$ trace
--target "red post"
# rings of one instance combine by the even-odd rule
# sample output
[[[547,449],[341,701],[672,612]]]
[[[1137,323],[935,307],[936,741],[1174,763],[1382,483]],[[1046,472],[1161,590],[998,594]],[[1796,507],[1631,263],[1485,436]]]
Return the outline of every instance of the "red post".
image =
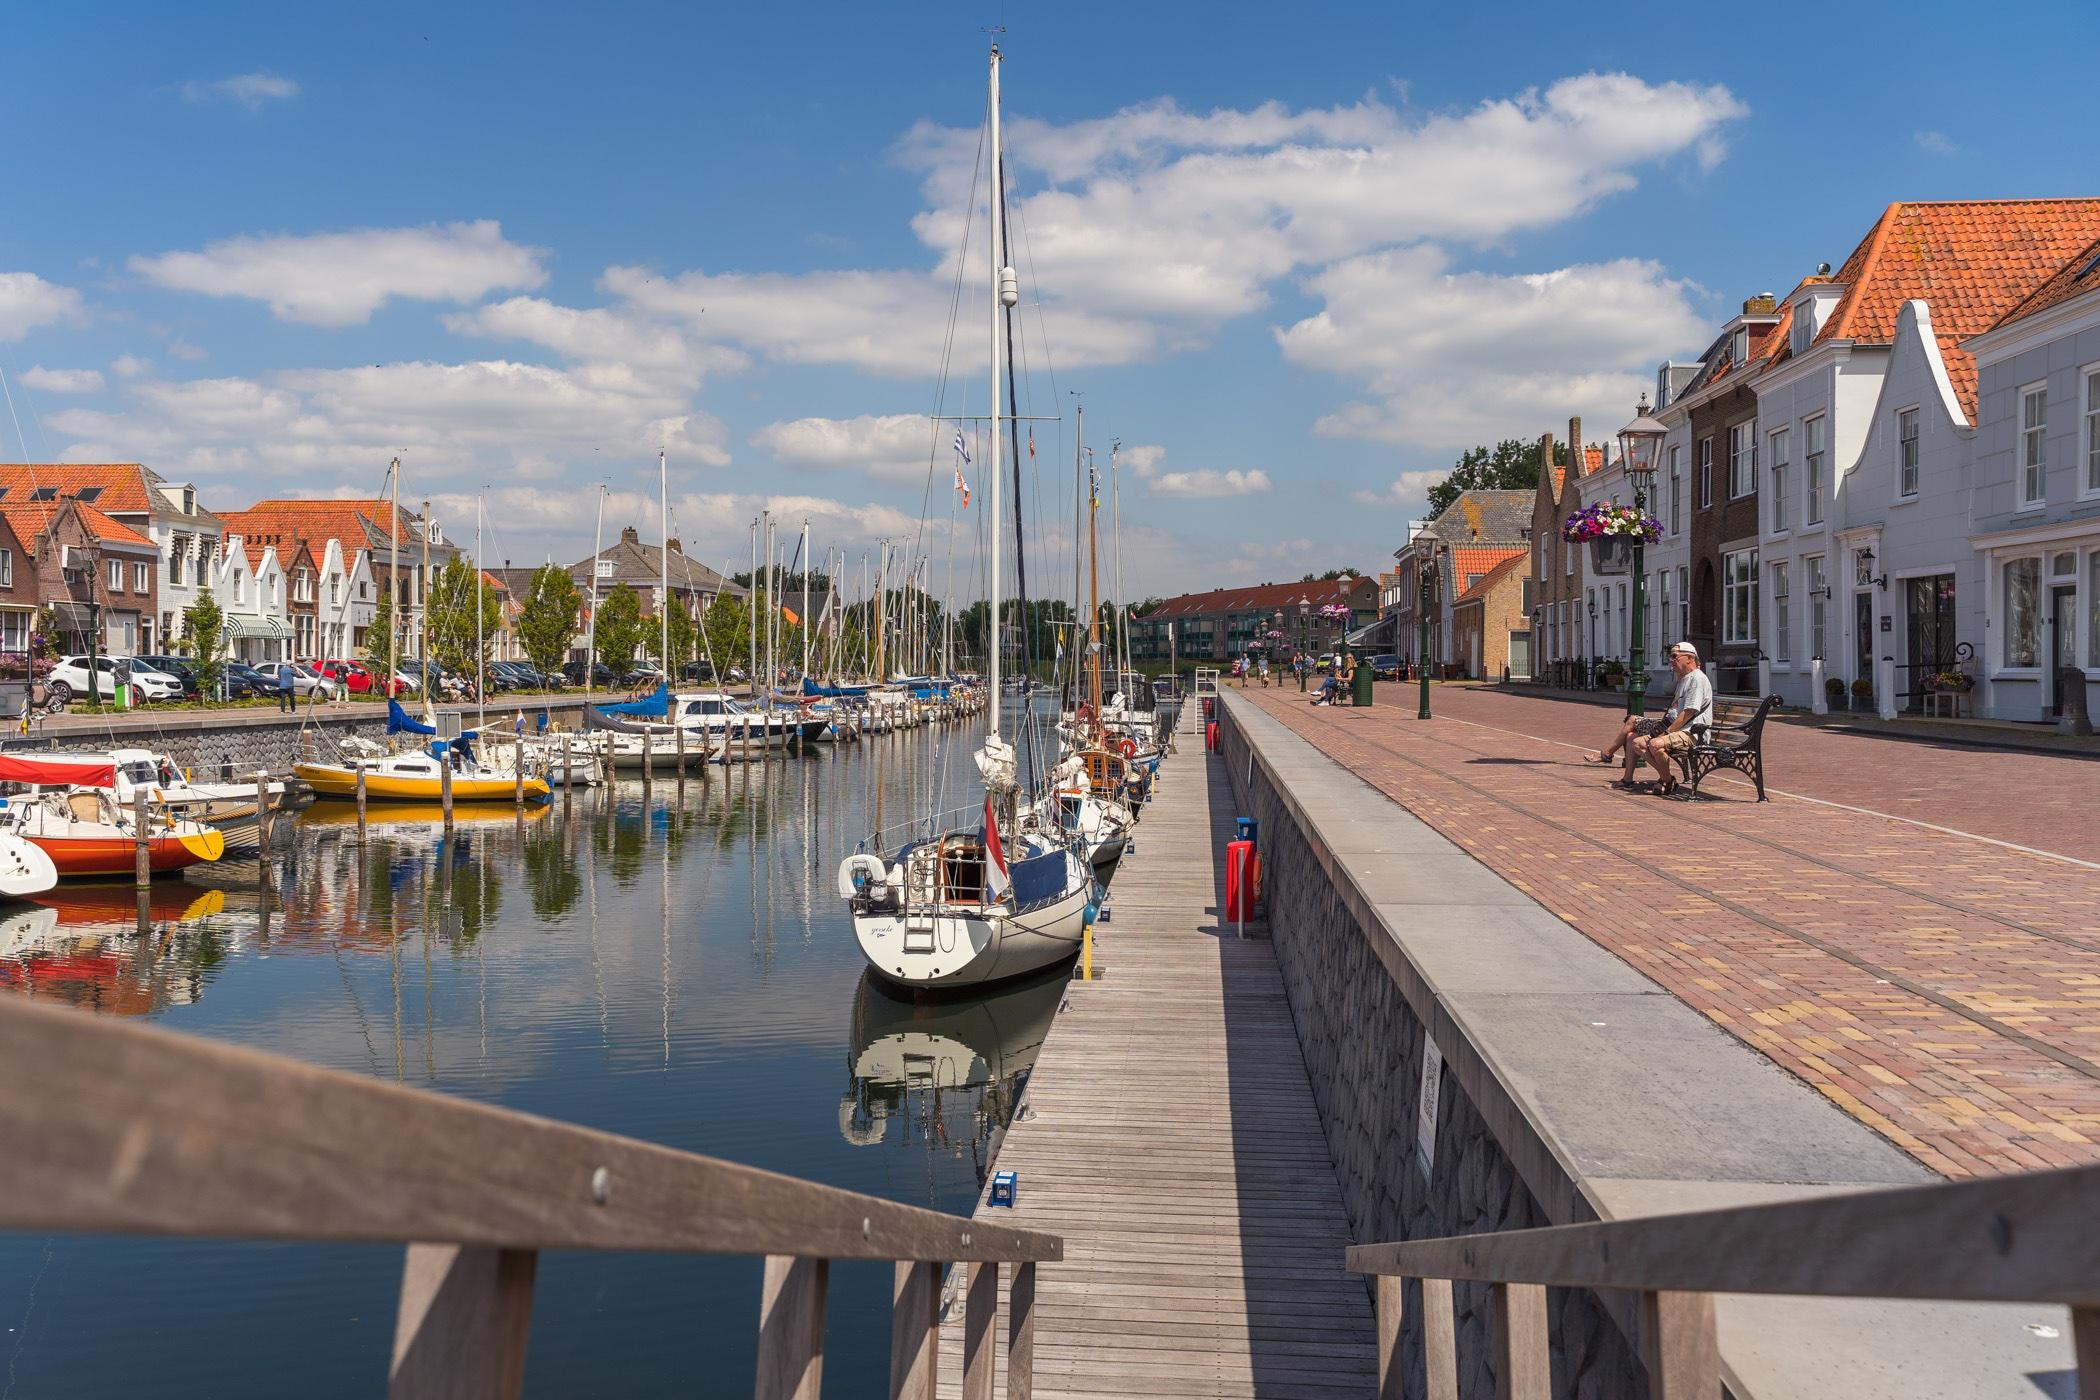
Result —
[[[1225,920],[1241,925],[1252,916],[1254,846],[1250,840],[1233,840],[1226,846]]]

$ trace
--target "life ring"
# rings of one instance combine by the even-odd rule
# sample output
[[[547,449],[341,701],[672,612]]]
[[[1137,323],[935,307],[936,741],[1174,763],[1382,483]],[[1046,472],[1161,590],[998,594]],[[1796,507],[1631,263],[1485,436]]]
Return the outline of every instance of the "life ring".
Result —
[[[1138,752],[1138,747],[1133,739],[1126,737],[1120,742],[1119,751],[1122,757],[1127,760],[1134,758]]]

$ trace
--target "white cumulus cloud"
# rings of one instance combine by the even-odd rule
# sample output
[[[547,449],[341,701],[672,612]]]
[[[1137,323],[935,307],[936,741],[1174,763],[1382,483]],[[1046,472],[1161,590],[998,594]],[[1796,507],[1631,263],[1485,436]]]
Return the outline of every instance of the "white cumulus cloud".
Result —
[[[360,325],[393,298],[468,303],[497,290],[533,289],[545,283],[544,250],[508,242],[495,220],[420,227],[368,229],[306,235],[278,234],[229,238],[197,250],[131,257],[130,270],[163,289],[264,301],[279,320],[326,326]]]
[[[35,391],[58,394],[80,394],[98,392],[105,386],[104,378],[99,371],[91,369],[56,369],[37,364],[21,374],[21,382]]]
[[[1272,482],[1266,472],[1260,469],[1242,470],[1203,469],[1161,473],[1150,480],[1150,489],[1154,495],[1177,498],[1217,498],[1249,495],[1270,491]]]
[[[252,72],[215,80],[191,80],[180,85],[179,90],[185,100],[194,103],[233,102],[253,112],[272,102],[287,101],[299,95],[300,87],[296,81],[278,75],[262,72]]]
[[[860,470],[880,479],[902,482],[923,482],[938,453],[936,424],[924,414],[865,415],[849,419],[814,417],[769,424],[752,435],[749,441],[783,465],[818,470]]]
[[[49,282],[32,272],[0,273],[0,341],[20,341],[34,329],[75,319],[82,313],[82,299],[76,290]]]
[[[1382,491],[1360,490],[1352,493],[1352,499],[1360,505],[1418,505],[1426,503],[1427,492],[1448,476],[1448,469],[1403,471]]]

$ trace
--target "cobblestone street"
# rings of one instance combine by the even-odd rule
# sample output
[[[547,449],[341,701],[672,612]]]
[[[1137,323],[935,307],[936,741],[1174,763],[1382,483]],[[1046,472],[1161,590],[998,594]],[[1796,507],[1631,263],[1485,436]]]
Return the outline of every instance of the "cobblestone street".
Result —
[[[1774,724],[1765,733],[1770,803],[1758,805],[1748,784],[1719,774],[1699,802],[1667,801],[1610,787],[1618,771],[1583,765],[1579,753],[1608,739],[1618,716],[1606,708],[1448,685],[1434,690],[1435,720],[1417,721],[1412,690],[1384,685],[1372,710],[1310,708],[1296,691],[1249,689],[1245,695],[1574,926],[1936,1171],[1952,1176],[2100,1161],[2100,768],[2086,759],[1901,742]]]

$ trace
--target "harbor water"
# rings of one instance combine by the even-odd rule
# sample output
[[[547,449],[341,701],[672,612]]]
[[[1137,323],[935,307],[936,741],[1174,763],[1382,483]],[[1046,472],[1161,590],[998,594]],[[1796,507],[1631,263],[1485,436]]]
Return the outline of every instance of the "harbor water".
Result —
[[[461,807],[449,839],[436,809],[373,809],[364,847],[347,803],[311,807],[266,864],[233,861],[154,886],[144,935],[130,887],[66,887],[37,903],[0,907],[0,994],[24,995],[691,1150],[938,1210],[968,1212],[1062,994],[1062,971],[982,996],[917,1004],[867,975],[834,883],[837,865],[872,830],[982,797],[971,759],[980,725],[913,731],[645,788],[634,780],[527,811]],[[0,1234],[0,1398],[368,1396],[384,1389],[402,1254],[398,1247],[283,1245]],[[540,1259],[526,1386],[532,1396],[748,1394],[758,1318],[760,1262],[673,1255],[552,1253]],[[827,1395],[886,1393],[890,1266],[844,1263],[831,1270]]]

